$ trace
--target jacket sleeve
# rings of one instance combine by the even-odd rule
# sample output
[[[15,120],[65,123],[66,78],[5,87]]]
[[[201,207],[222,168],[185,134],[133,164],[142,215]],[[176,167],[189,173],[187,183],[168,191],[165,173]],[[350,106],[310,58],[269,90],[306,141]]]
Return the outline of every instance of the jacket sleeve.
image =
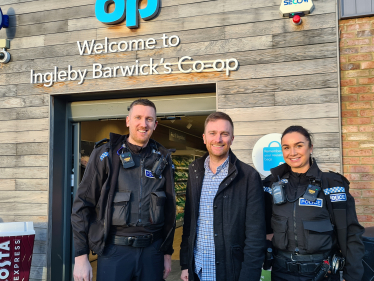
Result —
[[[182,240],[180,248],[180,261],[181,269],[183,270],[188,268],[188,259],[189,255],[188,251],[189,247],[188,241],[189,241],[191,222],[191,217],[192,207],[191,196],[192,192],[191,187],[191,179],[189,176],[187,183],[186,194],[186,198],[184,214],[184,222],[183,229]]]
[[[271,175],[270,175],[262,181],[262,183],[264,191],[265,213],[266,230],[266,234],[272,234],[273,232],[272,228],[271,228],[272,208],[273,203],[272,196],[270,193],[271,192],[270,190],[272,183],[270,179]]]
[[[172,255],[174,251],[173,248],[173,243],[175,228],[176,208],[175,199],[174,182],[174,178],[171,159],[169,159],[169,165],[167,165],[167,169],[165,173],[166,185],[166,200],[164,213],[165,215],[165,221],[163,229],[163,235],[164,241],[162,250],[165,254]]]
[[[75,257],[89,253],[88,238],[89,224],[95,214],[95,207],[99,198],[101,189],[107,177],[107,165],[108,157],[101,158],[100,157],[104,151],[101,146],[100,148],[94,150],[91,155],[81,182],[78,187],[72,209],[71,219],[75,252]]]
[[[346,264],[344,268],[343,277],[346,281],[361,281],[364,271],[362,260],[364,256],[365,250],[364,245],[362,240],[362,236],[364,232],[364,227],[361,226],[358,221],[355,208],[355,203],[354,198],[350,195],[347,187],[346,186],[347,202],[347,245]]]
[[[243,251],[244,255],[244,259],[239,277],[239,281],[260,280],[263,262],[265,255],[265,233],[266,235],[265,217],[264,194],[261,179],[258,173],[254,169],[248,179],[247,185],[248,185],[247,189],[246,218],[245,233],[246,237]]]

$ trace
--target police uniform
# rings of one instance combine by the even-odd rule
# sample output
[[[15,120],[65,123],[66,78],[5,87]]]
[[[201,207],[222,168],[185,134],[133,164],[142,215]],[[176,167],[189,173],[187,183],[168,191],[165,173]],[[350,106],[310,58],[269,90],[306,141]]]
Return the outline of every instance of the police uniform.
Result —
[[[91,156],[81,183],[79,186],[73,206],[72,217],[72,222],[75,252],[75,256],[88,254],[90,249],[99,254],[97,280],[124,280],[161,281],[164,267],[164,254],[172,255],[173,249],[172,245],[175,227],[175,198],[173,172],[170,151],[151,139],[144,148],[133,145],[127,141],[128,137],[115,134],[111,134],[109,142],[99,147],[95,148]],[[155,162],[162,156],[167,158],[167,164],[160,176],[155,176],[151,171]],[[121,162],[120,154],[125,155]]]
[[[362,241],[362,236],[364,229],[358,222],[355,210],[354,198],[349,193],[349,182],[341,175],[334,173],[324,173],[318,168],[315,159],[308,171],[302,174],[292,172],[290,167],[285,163],[271,170],[271,175],[264,180],[264,186],[266,206],[267,233],[274,233],[272,241],[273,246],[274,258],[272,269],[272,280],[312,280],[321,269],[322,263],[327,260],[331,263],[331,257],[340,250],[346,260],[343,277],[346,281],[361,280],[363,272],[362,258],[364,253],[364,249]],[[272,191],[271,187],[274,182],[278,182],[278,177],[283,182],[286,196],[286,203],[278,205],[273,203]],[[309,201],[304,198],[308,185],[313,184],[318,185],[318,182],[322,189],[316,195],[315,201]],[[329,277],[334,280],[334,275]],[[312,189],[311,193],[316,192]]]

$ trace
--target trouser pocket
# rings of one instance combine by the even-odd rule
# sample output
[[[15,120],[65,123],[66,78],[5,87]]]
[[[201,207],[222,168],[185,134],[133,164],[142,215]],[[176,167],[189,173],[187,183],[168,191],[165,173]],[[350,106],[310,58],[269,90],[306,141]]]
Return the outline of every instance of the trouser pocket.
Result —
[[[153,224],[159,224],[163,222],[164,222],[164,208],[166,200],[166,195],[164,191],[157,191],[151,193],[150,212],[150,222]]]
[[[271,226],[273,230],[274,234],[272,241],[274,247],[280,250],[284,250],[287,248],[288,244],[287,229],[288,229],[287,222],[288,221],[286,217],[275,217],[274,214],[271,220]]]
[[[130,201],[131,191],[127,191],[123,192],[117,192],[113,200],[112,215],[112,225],[121,226],[128,226],[130,215]]]

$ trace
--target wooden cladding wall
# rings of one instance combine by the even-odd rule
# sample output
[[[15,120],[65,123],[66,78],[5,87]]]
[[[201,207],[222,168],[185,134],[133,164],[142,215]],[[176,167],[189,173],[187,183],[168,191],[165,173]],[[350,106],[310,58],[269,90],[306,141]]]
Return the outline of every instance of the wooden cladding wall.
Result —
[[[321,168],[339,171],[341,159],[337,64],[336,7],[334,0],[314,0],[315,9],[311,15],[304,17],[301,26],[294,26],[289,19],[281,18],[279,12],[280,0],[259,1],[253,0],[163,0],[159,16],[151,21],[140,20],[140,28],[129,30],[124,22],[113,26],[107,26],[99,22],[94,15],[95,0],[35,0],[1,0],[3,13],[10,15],[10,28],[0,30],[0,39],[11,39],[11,63],[0,65],[0,136],[0,221],[20,221],[31,220],[35,222],[37,239],[30,280],[46,280],[47,260],[48,184],[49,99],[51,95],[100,92],[125,89],[146,88],[212,83],[217,84],[217,108],[230,114],[235,122],[235,138],[233,149],[240,159],[251,164],[251,151],[255,142],[264,134],[283,131],[289,125],[300,124],[315,133],[315,153]],[[30,84],[30,69],[43,73],[51,71],[55,65],[65,71],[70,64],[73,68],[90,68],[93,63],[101,63],[106,66],[133,64],[138,59],[140,63],[155,59],[176,59],[187,55],[196,60],[210,61],[217,59],[236,58],[240,63],[239,69],[228,76],[222,72],[212,72],[124,77],[101,79],[88,79],[80,86],[77,81],[59,82],[48,88],[40,84]],[[103,43],[106,36],[111,40],[123,40],[159,38],[164,34],[179,36],[181,41],[179,47],[96,55],[79,55],[76,41],[93,40]],[[147,1],[142,1],[140,5],[145,6]]]

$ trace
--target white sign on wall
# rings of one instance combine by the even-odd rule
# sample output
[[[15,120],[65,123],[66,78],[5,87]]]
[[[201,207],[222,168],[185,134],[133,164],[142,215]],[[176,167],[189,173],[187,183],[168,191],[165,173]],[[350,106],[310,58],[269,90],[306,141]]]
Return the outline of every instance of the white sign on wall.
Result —
[[[311,13],[314,9],[314,5],[312,1],[313,0],[282,0],[280,8],[280,11],[284,18],[285,17],[289,17],[290,14],[297,13],[302,13],[307,14]]]
[[[272,133],[264,136],[259,139],[256,143],[253,149],[252,155],[252,159],[255,167],[259,173],[266,177],[266,176],[270,175],[270,169],[275,167],[285,162],[283,156],[281,146],[281,134],[277,133]]]

